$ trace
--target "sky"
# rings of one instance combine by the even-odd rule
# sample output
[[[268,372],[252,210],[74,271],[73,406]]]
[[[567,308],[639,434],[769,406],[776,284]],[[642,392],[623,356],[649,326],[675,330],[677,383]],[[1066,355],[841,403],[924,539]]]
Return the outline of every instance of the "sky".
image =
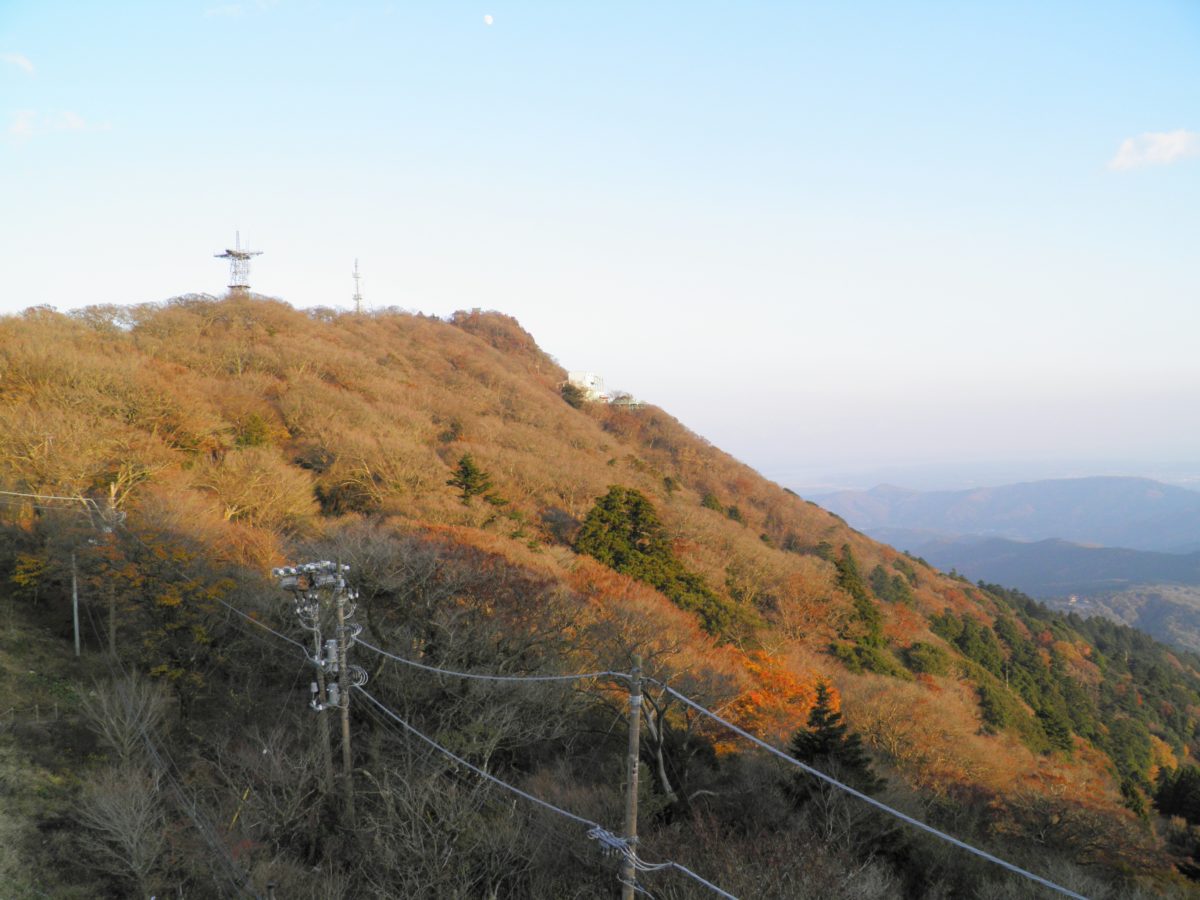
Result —
[[[159,301],[189,292],[223,293],[229,271],[218,254],[239,234],[256,250],[251,287],[299,306],[350,306],[357,258],[365,303],[440,314],[477,306],[514,315],[565,368],[601,373],[607,384],[659,405],[712,442],[786,485],[844,485],[890,474],[959,472],[952,486],[1006,473],[1200,475],[1200,4],[1190,0],[955,2],[428,3],[0,0],[0,310]]]

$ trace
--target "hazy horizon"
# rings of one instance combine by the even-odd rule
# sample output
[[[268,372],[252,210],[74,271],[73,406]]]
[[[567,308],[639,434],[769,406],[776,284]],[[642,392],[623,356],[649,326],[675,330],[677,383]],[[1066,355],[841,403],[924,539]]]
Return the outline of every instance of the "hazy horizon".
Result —
[[[1121,477],[1144,478],[1200,492],[1200,464],[1123,461],[1060,460],[1056,461],[992,460],[976,462],[953,462],[849,468],[838,468],[835,463],[827,465],[779,467],[771,471],[759,470],[762,474],[808,498],[844,490],[867,490],[884,485],[919,491],[953,491],[1050,480],[1098,477]]]

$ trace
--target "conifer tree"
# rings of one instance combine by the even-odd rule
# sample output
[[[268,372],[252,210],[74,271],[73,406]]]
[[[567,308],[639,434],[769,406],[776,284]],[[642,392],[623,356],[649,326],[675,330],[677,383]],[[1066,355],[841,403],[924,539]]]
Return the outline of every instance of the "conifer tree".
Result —
[[[874,774],[858,735],[849,731],[826,683],[819,682],[816,689],[816,699],[807,721],[807,727],[796,732],[789,745],[789,752],[794,758],[838,779],[865,793],[874,793],[885,787],[885,781]],[[810,775],[798,771],[792,786],[792,791],[798,805],[806,801],[818,786]]]
[[[586,516],[573,545],[576,552],[591,556],[616,571],[649,584],[657,589],[683,609],[699,613],[706,631],[723,636],[736,628],[748,629],[754,623],[754,616],[717,596],[699,574],[689,571],[673,553],[669,536],[650,501],[637,490],[613,485],[596,503]]]
[[[581,409],[587,402],[587,395],[581,387],[566,381],[561,388],[561,395],[568,404],[577,409]]]
[[[492,483],[489,475],[479,467],[470,454],[466,454],[460,459],[454,475],[446,483],[460,490],[462,503],[468,506],[474,496],[484,494],[491,489]]]

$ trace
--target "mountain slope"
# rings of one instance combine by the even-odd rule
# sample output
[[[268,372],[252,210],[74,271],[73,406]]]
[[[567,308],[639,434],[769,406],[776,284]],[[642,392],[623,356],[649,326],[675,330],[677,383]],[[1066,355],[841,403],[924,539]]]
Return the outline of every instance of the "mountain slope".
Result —
[[[1195,653],[1200,652],[1200,587],[1147,584],[1121,590],[1099,592],[1085,596],[1058,599],[1050,602],[1054,608],[1089,616],[1100,615],[1135,628],[1166,643],[1180,647]]]
[[[369,316],[299,311],[267,298],[191,298],[155,306],[90,308],[67,317],[40,308],[0,322],[0,480],[8,491],[110,502],[126,521],[105,531],[53,502],[5,501],[2,574],[15,602],[69,624],[71,559],[82,571],[84,613],[112,627],[85,640],[171,688],[172,715],[162,734],[204,799],[260,872],[307,891],[314,869],[331,896],[337,883],[352,893],[541,896],[607,893],[609,875],[595,859],[568,867],[527,836],[546,825],[526,810],[489,804],[412,755],[403,735],[359,708],[353,783],[368,829],[347,829],[344,846],[328,846],[313,823],[333,828],[349,816],[321,780],[317,763],[262,751],[312,746],[301,677],[246,635],[224,601],[290,634],[299,626],[264,574],[271,565],[311,558],[347,560],[356,576],[365,635],[377,646],[447,668],[530,673],[627,669],[637,653],[655,680],[681,686],[753,733],[781,744],[805,723],[823,681],[888,778],[889,800],[1036,865],[1067,866],[1093,892],[1092,874],[1131,896],[1137,880],[1171,880],[1163,837],[1135,817],[1149,802],[1157,769],[1190,758],[1200,710],[1200,661],[1120,632],[1054,615],[1021,597],[962,583],[857,533],[837,517],[763,479],[656,408],[571,407],[558,390],[565,373],[510,317],[460,312],[450,322],[390,310]],[[814,806],[793,799],[764,762],[651,688],[646,697],[646,847],[688,861],[742,893],[789,897],[804,882],[818,894],[837,870],[865,872],[888,892],[957,894],[994,876],[943,859],[928,845],[859,823],[836,839]],[[610,688],[524,695],[433,680],[372,659],[371,682],[387,701],[478,762],[600,821],[615,821],[610,776],[621,758],[623,694]],[[161,891],[200,884],[203,854],[182,845],[152,876]],[[88,789],[64,774],[57,801],[87,801]],[[103,882],[113,895],[131,891],[128,873]],[[822,848],[798,861],[791,850],[799,838]],[[466,863],[438,868],[448,841]],[[770,890],[754,880],[756,870],[783,873]],[[55,634],[69,657],[69,625]],[[746,868],[746,853],[773,863]]]

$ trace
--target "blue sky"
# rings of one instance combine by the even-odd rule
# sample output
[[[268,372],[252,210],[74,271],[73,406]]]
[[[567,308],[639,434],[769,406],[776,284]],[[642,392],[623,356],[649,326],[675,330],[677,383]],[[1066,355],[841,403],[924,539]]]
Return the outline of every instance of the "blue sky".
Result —
[[[964,3],[614,3],[28,2],[0,1],[0,309],[153,301],[188,292],[221,292],[228,272],[213,256],[240,232],[265,254],[254,262],[252,286],[299,306],[350,304],[354,258],[359,258],[367,303],[440,313],[477,306],[512,313],[568,368],[599,371],[610,385],[649,399],[767,474],[797,483],[819,472],[899,465],[1006,460],[1149,472],[1160,463],[1200,463],[1200,312],[1196,246],[1200,216],[1200,5],[1194,2]]]

